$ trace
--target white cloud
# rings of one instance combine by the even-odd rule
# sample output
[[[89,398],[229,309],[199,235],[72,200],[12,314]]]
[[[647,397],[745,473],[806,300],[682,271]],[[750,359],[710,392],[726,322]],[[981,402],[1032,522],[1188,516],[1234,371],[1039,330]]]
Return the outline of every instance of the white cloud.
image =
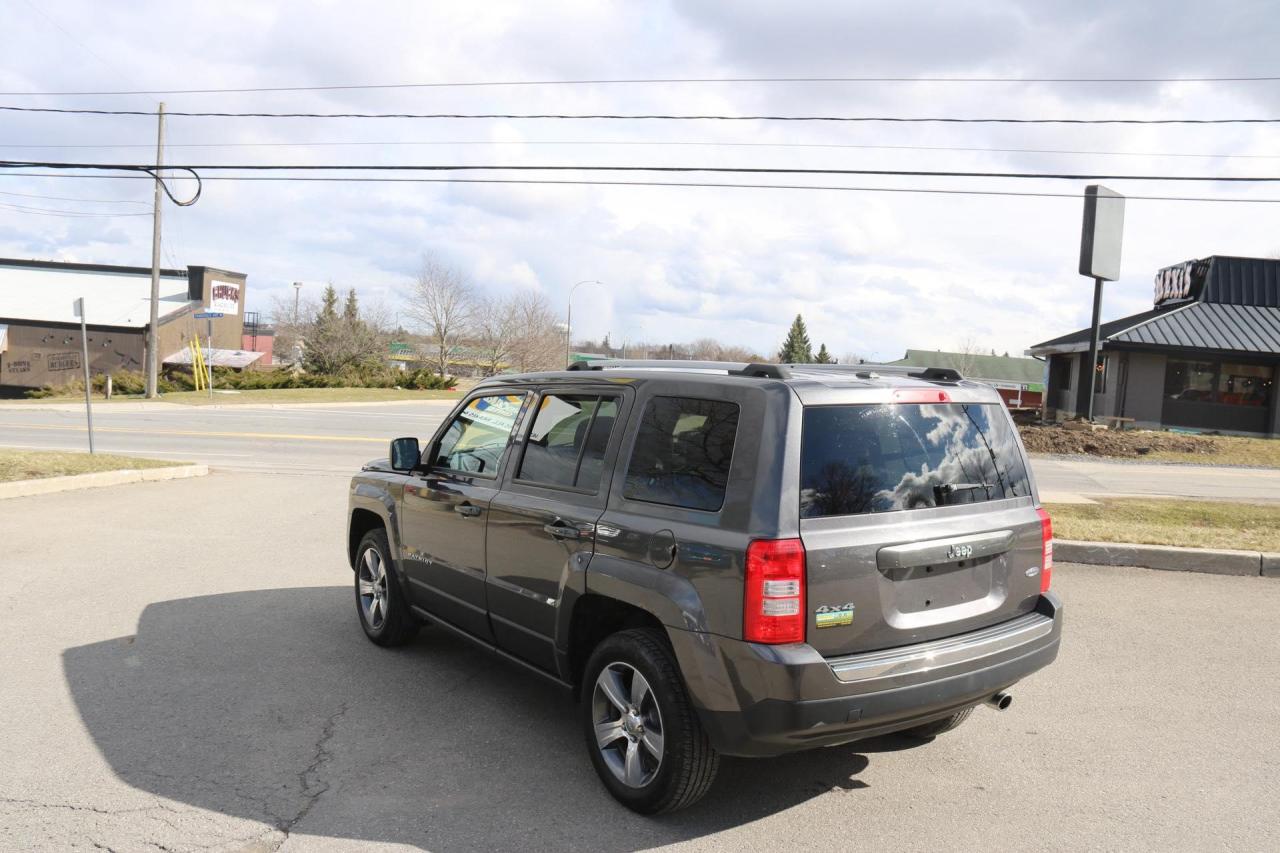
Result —
[[[416,183],[210,183],[195,208],[164,208],[166,263],[209,264],[248,272],[250,307],[264,307],[294,281],[352,287],[395,308],[423,252],[435,252],[464,267],[490,292],[538,287],[560,307],[574,281],[601,279],[575,296],[575,328],[582,336],[661,340],[712,336],[772,353],[796,312],[804,312],[813,338],[834,352],[895,357],[908,347],[945,348],[970,338],[1003,353],[1073,330],[1088,321],[1090,283],[1075,273],[1081,202],[1071,199],[690,188],[684,189]],[[109,16],[89,2],[12,7],[1,38],[0,90],[187,88],[445,80],[872,74],[894,75],[1155,76],[1239,74],[1274,43],[1280,20],[1255,4],[1020,4],[974,1],[954,4],[732,3],[386,4],[370,9],[343,3],[141,3]],[[802,123],[230,120],[173,118],[168,162],[751,165],[786,167],[1269,173],[1276,161],[841,148],[658,146],[669,141],[939,146],[1275,154],[1267,129],[1239,126],[1081,127],[1053,126],[817,125]],[[167,97],[169,109],[344,111],[746,112],[927,115],[1093,116],[1264,115],[1280,106],[1270,87],[1244,83],[1145,85],[638,85],[431,89]],[[1159,266],[1211,253],[1267,254],[1279,248],[1269,206],[1135,202],[1128,206],[1124,279],[1107,287],[1107,317],[1140,311],[1150,303],[1150,275]],[[142,264],[150,258],[150,219],[59,219],[0,208],[0,254]],[[0,147],[10,158],[146,161],[155,128],[147,119],[6,115]],[[873,178],[608,174],[600,178],[1039,190],[1078,194],[1085,183]],[[149,201],[146,181],[6,178],[0,191]],[[1277,196],[1268,187],[1104,181],[1127,193]],[[152,108],[154,98],[23,99],[22,103]],[[181,147],[215,142],[379,142],[327,147]],[[22,149],[4,146],[122,144],[142,146],[116,149]],[[104,211],[111,205],[45,200],[35,205]],[[647,143],[603,146],[540,144],[575,140]]]

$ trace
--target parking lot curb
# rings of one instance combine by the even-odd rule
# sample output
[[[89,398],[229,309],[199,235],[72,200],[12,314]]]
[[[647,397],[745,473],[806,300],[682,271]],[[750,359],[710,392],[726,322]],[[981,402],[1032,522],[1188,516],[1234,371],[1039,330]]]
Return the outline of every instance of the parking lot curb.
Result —
[[[0,500],[10,498],[47,494],[73,490],[103,487],[139,482],[159,481],[204,476],[209,473],[208,465],[194,464],[144,469],[128,469],[0,483]]]
[[[1164,570],[1197,572],[1223,575],[1280,577],[1280,554],[1249,551],[1188,548],[1139,544],[1060,540],[1054,539],[1054,559],[1064,562],[1118,566],[1133,566]]]

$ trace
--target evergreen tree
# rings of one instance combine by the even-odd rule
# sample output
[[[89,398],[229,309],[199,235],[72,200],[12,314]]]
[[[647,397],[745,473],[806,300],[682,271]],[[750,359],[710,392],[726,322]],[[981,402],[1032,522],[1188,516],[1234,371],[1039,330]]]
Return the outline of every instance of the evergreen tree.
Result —
[[[814,361],[811,345],[805,324],[801,315],[797,314],[784,341],[779,356],[779,362],[784,363],[810,363]]]
[[[822,343],[817,354],[814,358],[814,362],[820,364],[832,364],[836,362],[830,355],[824,343]]]
[[[351,288],[348,293],[344,306],[343,313],[343,318],[346,323],[350,325],[356,324],[359,320],[359,311],[357,298],[355,288]]]

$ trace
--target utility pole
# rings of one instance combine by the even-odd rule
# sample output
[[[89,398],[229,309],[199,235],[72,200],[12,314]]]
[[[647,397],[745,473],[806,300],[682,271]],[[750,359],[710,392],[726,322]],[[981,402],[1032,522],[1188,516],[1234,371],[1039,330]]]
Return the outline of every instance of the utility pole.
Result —
[[[158,353],[159,289],[159,278],[161,247],[161,182],[160,171],[163,159],[164,125],[165,106],[162,101],[157,108],[158,124],[153,209],[153,232],[149,322],[146,343],[147,362],[146,387],[146,397],[153,399],[157,397],[159,361]]]

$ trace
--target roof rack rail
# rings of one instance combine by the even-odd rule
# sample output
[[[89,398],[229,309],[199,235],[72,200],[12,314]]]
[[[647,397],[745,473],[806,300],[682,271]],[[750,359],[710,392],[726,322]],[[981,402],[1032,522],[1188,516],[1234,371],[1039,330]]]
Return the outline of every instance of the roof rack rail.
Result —
[[[722,371],[730,375],[738,375],[759,378],[785,379],[790,378],[791,373],[786,366],[777,364],[684,360],[620,359],[599,359],[590,361],[580,360],[569,365],[568,370],[575,371],[616,369],[685,370]]]
[[[965,378],[954,368],[930,367],[921,367],[901,365],[865,363],[856,364],[828,364],[807,363],[783,365],[794,370],[851,373],[867,379],[873,374],[892,375],[903,375],[928,381],[957,382]]]

